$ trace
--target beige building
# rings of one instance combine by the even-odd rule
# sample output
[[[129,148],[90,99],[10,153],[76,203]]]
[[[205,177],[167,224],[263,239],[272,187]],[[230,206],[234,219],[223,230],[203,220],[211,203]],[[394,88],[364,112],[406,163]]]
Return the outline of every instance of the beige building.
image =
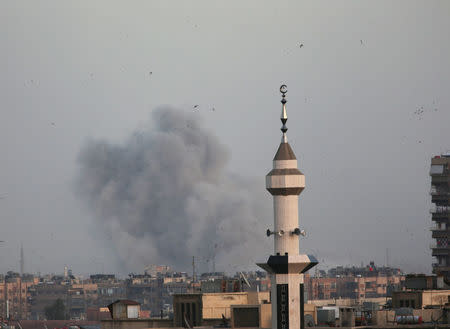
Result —
[[[7,312],[9,317],[15,319],[27,319],[30,315],[30,308],[28,302],[30,295],[29,288],[38,283],[38,278],[30,275],[25,275],[21,276],[17,273],[9,273],[5,276],[0,276],[0,316],[7,319]]]
[[[173,296],[174,318],[173,327],[185,327],[184,316],[190,325],[199,326],[210,326],[223,324],[225,318],[228,324],[233,328],[242,327],[272,328],[272,310],[270,302],[270,294],[267,290],[266,292],[246,292],[224,293],[213,293],[181,294]],[[311,315],[315,322],[317,321],[317,315],[316,306],[311,304],[304,304],[304,313]]]
[[[108,308],[111,314],[112,319],[139,319],[140,305],[138,302],[130,300],[118,300],[108,305]]]
[[[415,291],[399,291],[393,292],[392,301],[393,308],[410,307],[416,309],[421,309],[430,307],[434,307],[443,306],[447,303],[450,303],[450,290],[419,290]]]
[[[173,296],[174,319],[174,326],[184,326],[184,316],[191,325],[198,326],[207,323],[213,323],[222,321],[222,318],[231,319],[232,314],[231,311],[232,306],[245,305],[258,305],[270,303],[270,297],[269,292],[235,292],[231,293],[204,293],[182,294],[177,294]]]

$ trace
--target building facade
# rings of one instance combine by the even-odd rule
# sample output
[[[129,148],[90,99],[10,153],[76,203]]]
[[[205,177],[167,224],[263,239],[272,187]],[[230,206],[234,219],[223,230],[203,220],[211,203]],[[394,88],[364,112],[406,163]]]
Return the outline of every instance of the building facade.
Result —
[[[9,272],[4,276],[0,276],[0,313],[2,318],[21,319],[27,319],[30,314],[30,306],[28,302],[30,297],[29,288],[36,284],[38,279],[31,275],[26,274],[21,276],[19,273]]]
[[[384,268],[389,270],[383,271],[375,267],[368,267],[374,270],[361,271],[365,268],[344,268],[339,275],[333,275],[333,271],[329,271],[328,275],[321,277],[312,277],[305,274],[305,289],[308,300],[325,300],[341,298],[347,298],[357,300],[361,300],[369,298],[375,298],[391,296],[392,292],[402,288],[405,277],[398,269]]]
[[[432,254],[437,260],[433,265],[433,273],[444,276],[444,279],[447,284],[450,284],[450,246],[449,242],[450,236],[450,165],[450,154],[444,154],[432,158],[430,171],[431,181],[431,200],[433,205],[431,210],[432,216],[432,220],[434,224],[431,229],[434,241],[431,246]]]

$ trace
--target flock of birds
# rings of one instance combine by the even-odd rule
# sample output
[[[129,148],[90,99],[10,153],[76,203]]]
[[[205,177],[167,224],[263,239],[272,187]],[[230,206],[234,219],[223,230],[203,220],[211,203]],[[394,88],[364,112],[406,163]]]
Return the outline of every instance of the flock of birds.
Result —
[[[435,105],[435,101],[433,101],[433,109],[427,110],[422,106],[413,112],[413,114],[419,119],[417,120],[422,120],[423,118],[424,113],[429,112],[436,112],[439,110],[438,109]],[[192,109],[198,112],[201,108],[199,104],[192,105]],[[305,47],[304,43],[298,43],[298,48],[300,49],[304,47]],[[361,38],[360,41],[360,45],[364,47],[364,42]],[[147,75],[152,76],[153,75],[153,71],[149,71]],[[52,126],[56,126],[56,122],[50,122],[51,127]],[[209,111],[216,111],[215,107],[211,107]],[[34,84],[35,82],[32,78],[29,83]],[[90,73],[91,80],[94,76],[94,74]],[[421,139],[420,141],[419,139],[418,144],[422,143]],[[305,98],[305,103],[307,102],[307,98]],[[4,198],[0,196],[0,199]]]
[[[413,112],[413,114],[417,116],[419,120],[422,120],[422,114],[426,112],[437,112],[438,110],[437,106],[436,108],[435,106],[433,110],[426,110],[422,105],[420,108]],[[435,103],[436,102],[433,102],[433,106]]]

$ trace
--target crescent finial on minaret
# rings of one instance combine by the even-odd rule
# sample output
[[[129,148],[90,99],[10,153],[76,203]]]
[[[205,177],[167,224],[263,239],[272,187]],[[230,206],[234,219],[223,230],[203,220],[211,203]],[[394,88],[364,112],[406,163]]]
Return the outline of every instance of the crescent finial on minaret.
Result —
[[[282,98],[281,102],[282,104],[282,108],[280,120],[281,120],[282,124],[281,130],[283,134],[282,138],[282,142],[285,143],[287,143],[287,137],[286,133],[288,129],[286,125],[287,119],[288,119],[286,109],[286,102],[287,102],[285,98],[287,91],[287,86],[283,84],[280,88],[280,92],[282,93]]]

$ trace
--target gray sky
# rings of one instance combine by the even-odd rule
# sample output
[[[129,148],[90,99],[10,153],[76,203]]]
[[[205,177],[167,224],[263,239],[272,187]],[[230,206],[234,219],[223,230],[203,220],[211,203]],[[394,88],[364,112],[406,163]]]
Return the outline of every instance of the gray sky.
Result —
[[[301,243],[301,249],[315,254],[325,266],[373,261],[384,264],[389,248],[389,263],[409,271],[429,272],[432,261],[429,245],[431,241],[429,161],[431,156],[450,149],[450,61],[450,3],[446,1],[283,1],[121,1],[11,1],[0,2],[0,197],[0,240],[7,240],[0,248],[0,272],[18,268],[19,246],[23,240],[27,271],[61,272],[66,263],[77,273],[105,271],[143,271],[139,268],[121,268],[108,243],[98,234],[93,215],[74,194],[74,181],[78,171],[77,157],[83,144],[90,138],[121,144],[131,133],[149,121],[151,111],[163,103],[189,112],[196,103],[200,107],[196,114],[230,151],[228,171],[258,178],[264,191],[264,178],[280,140],[279,104],[279,84],[288,84],[288,138],[296,154],[307,185],[300,202],[300,225],[310,234]],[[265,193],[266,202],[271,203],[271,196]],[[413,113],[423,107],[421,115]],[[217,264],[218,271],[225,265]]]

